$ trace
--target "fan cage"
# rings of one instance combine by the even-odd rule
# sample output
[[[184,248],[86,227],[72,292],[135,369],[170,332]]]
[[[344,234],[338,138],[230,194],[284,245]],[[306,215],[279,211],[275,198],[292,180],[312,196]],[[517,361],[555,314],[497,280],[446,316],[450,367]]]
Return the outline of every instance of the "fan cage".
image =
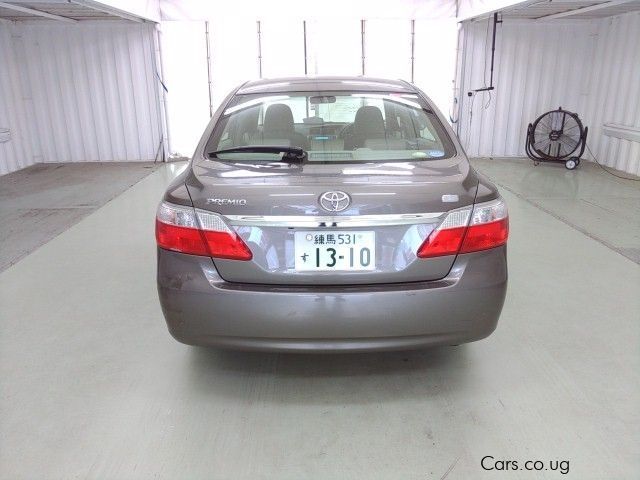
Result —
[[[564,163],[567,159],[574,158],[579,159],[584,153],[588,128],[584,127],[577,114],[560,108],[547,112],[541,115],[532,123],[528,125],[525,149],[528,157],[537,162],[542,161],[555,161]]]

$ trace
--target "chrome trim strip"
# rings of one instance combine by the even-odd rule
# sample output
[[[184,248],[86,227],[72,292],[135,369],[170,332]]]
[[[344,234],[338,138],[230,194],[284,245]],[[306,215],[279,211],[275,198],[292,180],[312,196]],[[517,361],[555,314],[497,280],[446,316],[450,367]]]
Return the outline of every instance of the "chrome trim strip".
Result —
[[[447,212],[434,212],[432,213],[400,214],[366,215],[352,216],[314,216],[310,215],[280,216],[236,215],[226,215],[225,217],[232,226],[258,226],[319,228],[328,227],[365,227],[433,223]]]

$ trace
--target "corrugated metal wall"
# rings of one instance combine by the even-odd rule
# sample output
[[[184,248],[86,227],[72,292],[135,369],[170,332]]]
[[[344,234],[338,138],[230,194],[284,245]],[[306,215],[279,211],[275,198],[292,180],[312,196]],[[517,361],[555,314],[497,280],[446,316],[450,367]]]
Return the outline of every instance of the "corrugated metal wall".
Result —
[[[610,123],[640,128],[640,13],[634,13],[605,19],[598,21],[597,37],[592,66],[588,67],[590,71],[591,98],[586,113],[590,128],[589,136],[594,140],[588,141],[600,162],[624,171],[640,175],[640,142],[611,137],[603,134],[602,126],[606,123]]]
[[[36,154],[31,143],[34,137],[31,127],[31,123],[27,115],[23,99],[27,97],[27,93],[23,84],[23,80],[20,75],[18,65],[19,60],[13,47],[9,22],[0,21],[0,175],[37,163]]]
[[[601,162],[629,173],[640,174],[640,145],[636,142],[608,137],[602,133],[603,122],[640,127],[640,62],[638,43],[640,36],[640,14],[633,13],[621,16],[589,21],[585,20],[540,22],[507,20],[498,28],[494,74],[495,91],[468,97],[465,92],[488,85],[491,39],[491,27],[485,22],[465,22],[463,29],[463,60],[459,123],[460,138],[470,156],[525,156],[524,145],[527,125],[545,111],[562,107],[576,112],[590,129],[588,144]]]
[[[85,23],[71,26],[52,23],[4,25],[1,37],[3,55],[14,59],[14,63],[3,69],[2,77],[11,77],[11,82],[2,81],[2,99],[9,99],[15,120],[11,121],[12,140],[4,145],[5,153],[0,160],[0,172],[5,172],[38,162],[127,161],[151,160],[155,158],[161,135],[158,95],[153,63],[154,47],[153,40],[154,26],[121,22]]]

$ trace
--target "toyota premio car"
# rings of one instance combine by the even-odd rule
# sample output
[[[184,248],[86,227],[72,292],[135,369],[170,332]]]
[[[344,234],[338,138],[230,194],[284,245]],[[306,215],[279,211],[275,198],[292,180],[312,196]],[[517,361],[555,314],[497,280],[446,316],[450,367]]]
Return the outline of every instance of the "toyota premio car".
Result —
[[[453,345],[485,338],[495,329],[504,301],[507,284],[508,211],[494,184],[473,170],[449,124],[423,92],[407,82],[358,77],[307,77],[247,82],[235,90],[223,102],[206,129],[187,169],[171,184],[157,210],[158,282],[159,299],[171,334],[182,343],[244,349],[283,351],[362,351],[416,348],[442,344]]]

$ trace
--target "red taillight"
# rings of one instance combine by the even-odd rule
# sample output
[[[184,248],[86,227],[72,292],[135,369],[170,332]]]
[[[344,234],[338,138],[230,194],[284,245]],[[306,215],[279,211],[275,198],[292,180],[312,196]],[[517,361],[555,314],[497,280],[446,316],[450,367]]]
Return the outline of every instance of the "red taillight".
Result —
[[[156,221],[156,238],[158,246],[165,249],[195,255],[199,255],[238,260],[250,260],[253,255],[240,236],[225,223],[221,216],[211,212],[197,211],[190,207],[176,205],[163,202],[158,209]]]
[[[156,219],[156,235],[157,245],[162,248],[169,250],[196,255],[209,256],[209,252],[203,240],[201,232],[197,229],[178,226],[164,223]]]
[[[420,258],[427,258],[440,256],[453,255],[458,253],[466,228],[467,227],[457,227],[448,229],[434,230],[418,249],[417,256]]]
[[[252,254],[248,247],[240,237],[234,231],[233,233],[213,231],[203,231],[204,237],[211,256],[218,258],[222,258],[238,260],[252,260]]]
[[[467,253],[493,248],[505,244],[508,237],[508,215],[506,207],[502,199],[479,204],[472,207],[467,207],[450,212],[445,219],[428,237],[419,248],[417,254],[418,258],[426,258]]]
[[[467,253],[484,250],[503,245],[507,242],[508,234],[508,217],[500,220],[484,224],[474,225],[468,227],[460,253]]]

